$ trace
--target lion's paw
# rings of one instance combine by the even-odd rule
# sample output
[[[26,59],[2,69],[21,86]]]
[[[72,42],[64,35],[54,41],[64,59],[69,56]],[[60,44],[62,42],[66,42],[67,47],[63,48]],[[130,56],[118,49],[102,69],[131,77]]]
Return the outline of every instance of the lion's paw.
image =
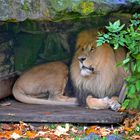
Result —
[[[103,98],[98,99],[100,98],[93,98],[92,96],[88,96],[86,100],[86,105],[87,103],[88,108],[93,109],[97,109],[95,110],[102,109],[108,109],[110,107],[108,101],[111,100],[107,97]]]
[[[110,99],[109,101],[109,105],[112,110],[117,111],[121,106],[116,100]]]

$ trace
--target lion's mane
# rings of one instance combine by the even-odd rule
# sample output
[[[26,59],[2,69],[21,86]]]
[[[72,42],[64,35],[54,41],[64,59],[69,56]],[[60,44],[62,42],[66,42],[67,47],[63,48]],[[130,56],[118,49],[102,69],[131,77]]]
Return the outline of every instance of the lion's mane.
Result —
[[[93,29],[85,31],[84,31],[79,34],[77,38],[76,47],[76,51],[72,61],[71,67],[70,72],[71,70],[71,78],[76,91],[76,96],[80,105],[86,105],[86,98],[88,95],[92,95],[93,97],[100,98],[107,97],[105,96],[111,97],[116,94],[119,93],[123,85],[126,74],[123,69],[124,68],[118,68],[116,67],[116,63],[121,60],[124,59],[126,54],[124,49],[123,48],[117,49],[119,50],[114,50],[107,44],[105,44],[100,47],[96,47],[97,34],[97,30]],[[91,70],[95,70],[93,72],[88,75],[86,75],[84,70],[82,75],[82,67],[87,68],[88,66],[87,72]],[[85,59],[82,64],[83,66],[80,67],[79,60],[79,59],[83,57]]]

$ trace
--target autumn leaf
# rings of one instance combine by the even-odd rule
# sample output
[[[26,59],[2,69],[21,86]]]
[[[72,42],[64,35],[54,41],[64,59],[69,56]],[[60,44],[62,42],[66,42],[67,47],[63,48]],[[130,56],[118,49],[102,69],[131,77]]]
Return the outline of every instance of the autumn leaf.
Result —
[[[124,127],[124,131],[131,132],[133,129],[129,127]]]
[[[34,131],[27,131],[25,136],[29,138],[36,138],[34,137],[38,134]]]
[[[6,130],[13,130],[14,129],[12,125],[8,124],[1,124],[1,129]]]
[[[85,135],[88,135],[93,132],[93,133],[98,134],[99,134],[98,126],[91,126],[90,128],[86,129],[85,133],[87,134]]]

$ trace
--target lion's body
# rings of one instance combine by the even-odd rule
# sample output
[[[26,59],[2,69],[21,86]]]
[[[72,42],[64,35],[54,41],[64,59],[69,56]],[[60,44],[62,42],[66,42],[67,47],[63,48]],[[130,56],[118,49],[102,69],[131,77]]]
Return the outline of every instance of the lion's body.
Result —
[[[64,63],[60,62],[51,62],[51,63],[39,65],[40,66],[36,66],[22,74],[19,78],[15,83],[13,89],[13,94],[16,99],[22,102],[32,104],[49,104],[56,105],[54,104],[65,105],[74,105],[75,103],[74,99],[63,96],[65,87],[67,82],[68,74],[68,69],[66,65]]]
[[[120,92],[124,82],[124,78],[126,74],[122,68],[118,68],[116,67],[116,63],[124,58],[125,58],[125,50],[123,49],[114,50],[107,44],[102,45],[102,46],[97,48],[96,45],[97,34],[97,30],[88,30],[90,31],[86,31],[82,32],[78,35],[76,47],[76,52],[73,59],[71,66],[71,76],[74,86],[76,90],[76,95],[78,99],[78,101],[81,105],[85,105],[87,97],[90,95],[94,98],[98,98],[100,99],[106,97],[111,97]]]

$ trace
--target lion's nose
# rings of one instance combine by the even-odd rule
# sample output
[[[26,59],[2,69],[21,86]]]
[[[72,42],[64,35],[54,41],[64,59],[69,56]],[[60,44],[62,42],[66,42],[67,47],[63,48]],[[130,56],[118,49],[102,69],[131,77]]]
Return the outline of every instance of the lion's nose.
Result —
[[[82,61],[86,60],[86,58],[82,56],[83,57],[79,56],[81,57],[78,57],[78,59],[80,62],[84,62]]]

